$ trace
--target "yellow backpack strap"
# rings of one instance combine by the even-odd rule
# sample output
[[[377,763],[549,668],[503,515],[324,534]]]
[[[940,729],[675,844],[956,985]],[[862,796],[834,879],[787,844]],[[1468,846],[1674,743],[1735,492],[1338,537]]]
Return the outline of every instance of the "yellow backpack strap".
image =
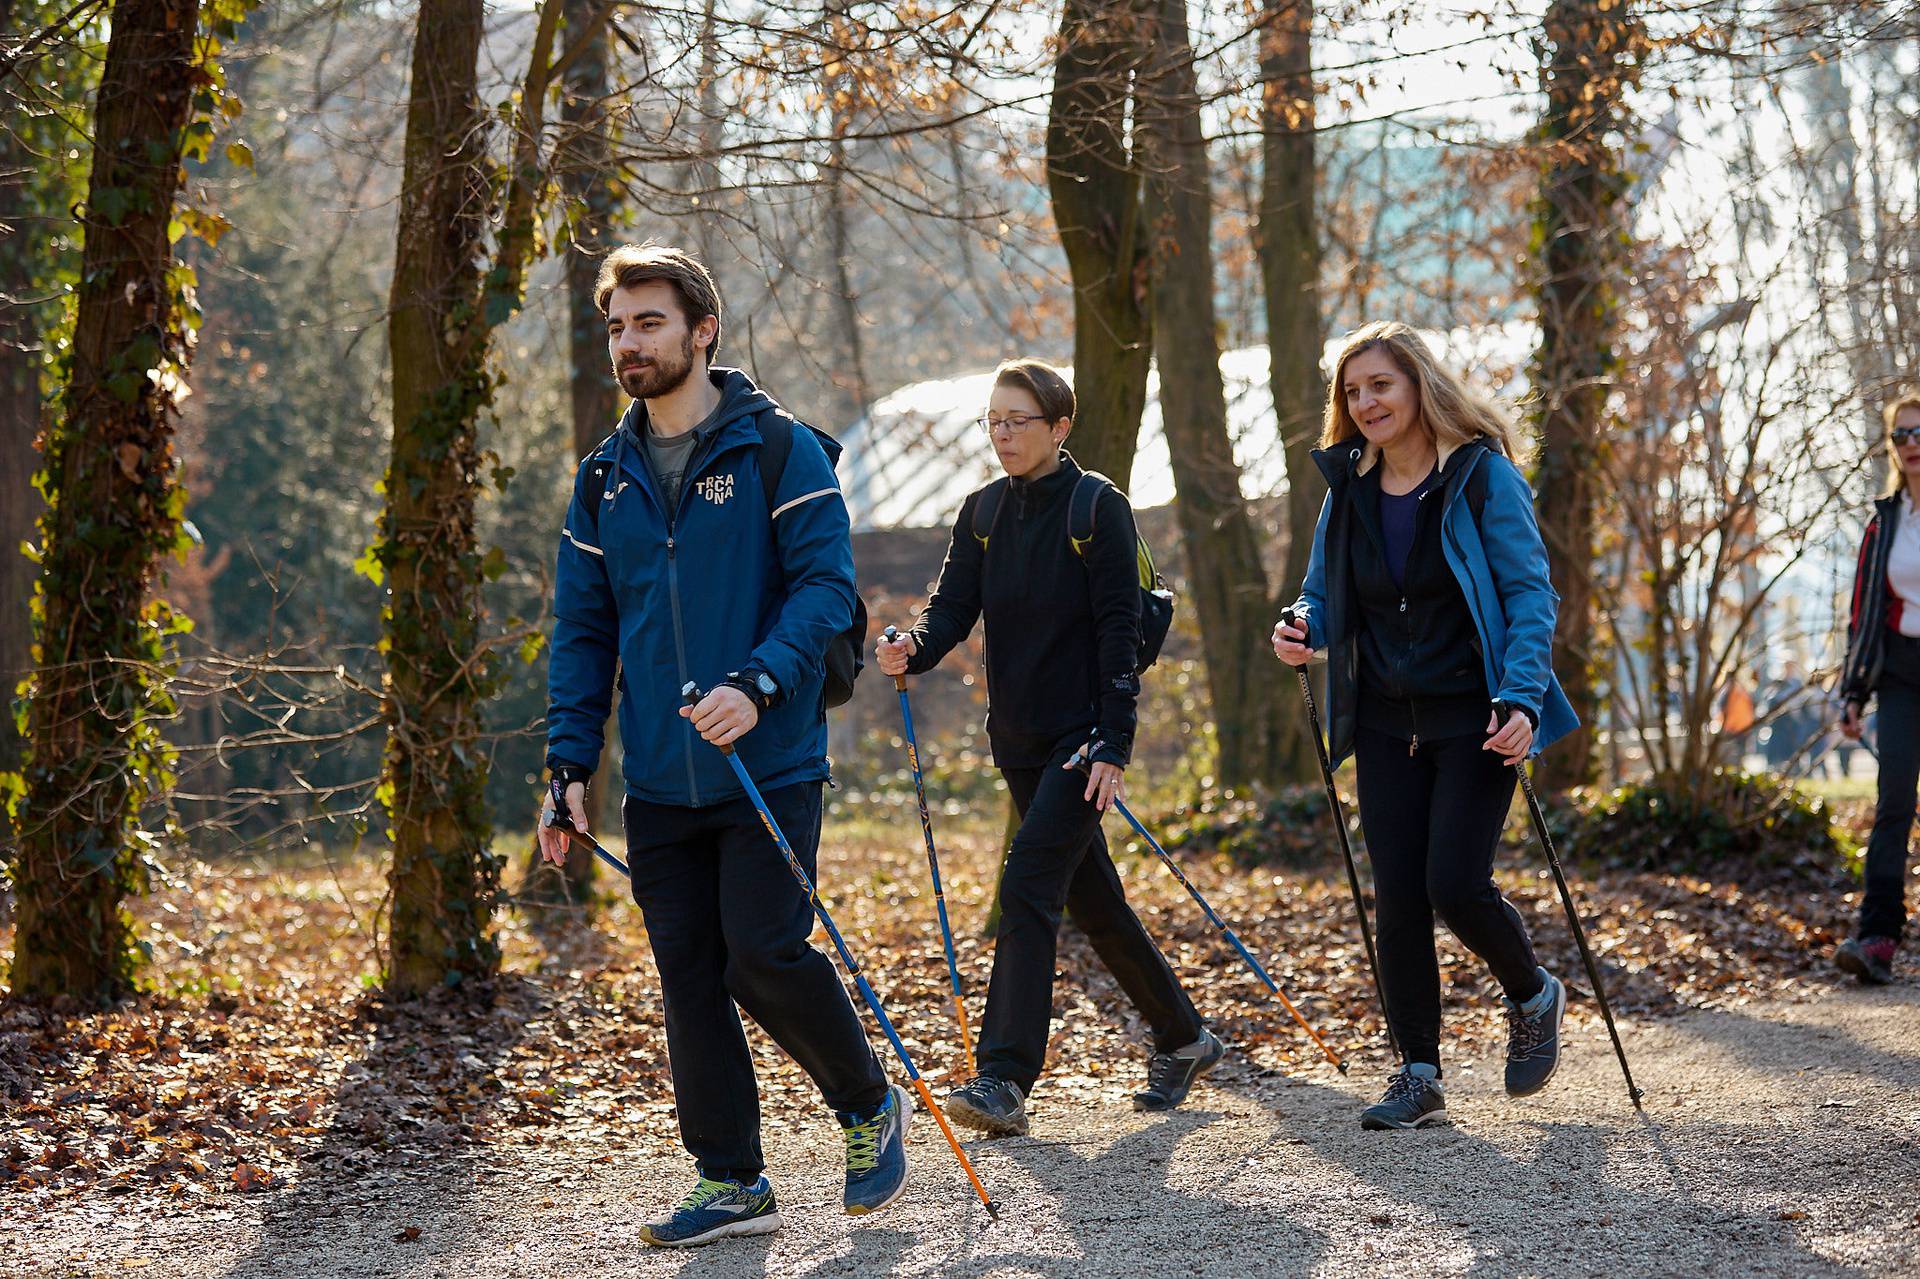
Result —
[[[1076,480],[1069,502],[1068,534],[1071,547],[1075,554],[1084,559],[1093,539],[1097,520],[1097,504],[1103,490],[1111,486],[1111,481],[1099,473],[1087,471]]]

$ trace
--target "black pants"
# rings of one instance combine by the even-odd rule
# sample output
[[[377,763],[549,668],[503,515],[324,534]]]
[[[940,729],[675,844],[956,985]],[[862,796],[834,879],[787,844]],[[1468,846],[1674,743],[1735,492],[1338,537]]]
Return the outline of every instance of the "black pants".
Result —
[[[829,957],[808,945],[815,918],[807,898],[747,798],[696,809],[659,805],[628,796],[624,809],[634,898],[642,910],[663,990],[668,1051],[682,1141],[705,1176],[753,1179],[762,1169],[757,1085],[737,1003],[812,1077],[830,1107],[843,1111],[869,1109],[885,1099],[886,1081]],[[821,820],[821,785],[802,783],[765,792],[765,799],[810,877],[814,875]]]
[[[1493,857],[1516,784],[1515,771],[1482,747],[1483,733],[1423,743],[1410,755],[1408,741],[1362,727],[1356,734],[1355,753],[1361,821],[1375,876],[1377,944],[1388,1018],[1405,1060],[1439,1065],[1440,989],[1433,926],[1436,914],[1470,950],[1485,961],[1509,998],[1524,1002],[1540,992],[1537,964],[1523,921],[1491,881]]]
[[[1058,931],[1066,908],[1152,1030],[1155,1052],[1170,1052],[1194,1042],[1202,1032],[1201,1018],[1128,903],[1101,830],[1099,809],[1084,798],[1086,775],[1061,768],[1085,736],[1062,744],[1042,768],[1002,770],[1022,822],[1013,840],[1003,872],[999,900],[1001,914],[979,1052],[980,1070],[1030,1092],[1044,1065],[1051,1011]]]
[[[1875,689],[1879,764],[1877,805],[1866,856],[1865,887],[1860,916],[1860,936],[1902,938],[1906,922],[1904,892],[1910,839],[1920,787],[1920,639],[1888,635],[1881,677]]]

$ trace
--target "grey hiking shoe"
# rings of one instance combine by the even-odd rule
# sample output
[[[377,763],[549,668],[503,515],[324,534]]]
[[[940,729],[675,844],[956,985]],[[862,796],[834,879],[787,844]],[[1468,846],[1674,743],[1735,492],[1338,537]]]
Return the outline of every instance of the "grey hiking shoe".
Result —
[[[1362,1112],[1360,1122],[1364,1130],[1405,1130],[1448,1122],[1443,1089],[1438,1079],[1418,1074],[1409,1066],[1403,1066],[1390,1080],[1382,1100]]]
[[[989,1075],[978,1075],[947,1097],[946,1112],[955,1121],[993,1136],[1025,1136],[1028,1131],[1028,1122],[1024,1110],[1024,1095],[1017,1085]]]
[[[1879,985],[1891,983],[1894,976],[1892,964],[1898,949],[1898,943],[1895,939],[1883,937],[1863,937],[1845,942],[1835,952],[1835,966],[1856,977],[1862,984]]]
[[[1139,1111],[1154,1112],[1173,1110],[1184,1100],[1194,1082],[1212,1068],[1224,1056],[1225,1046],[1211,1031],[1203,1028],[1200,1037],[1192,1043],[1171,1053],[1154,1054],[1150,1061],[1147,1088],[1133,1096],[1134,1108]]]
[[[1505,1089],[1510,1096],[1522,1097],[1534,1094],[1544,1088],[1556,1070],[1559,1058],[1560,1031],[1565,1012],[1566,998],[1564,984],[1541,968],[1545,987],[1532,1003],[1539,1002],[1543,1005],[1530,1015],[1522,1006],[1503,996],[1510,1032],[1505,1073]]]

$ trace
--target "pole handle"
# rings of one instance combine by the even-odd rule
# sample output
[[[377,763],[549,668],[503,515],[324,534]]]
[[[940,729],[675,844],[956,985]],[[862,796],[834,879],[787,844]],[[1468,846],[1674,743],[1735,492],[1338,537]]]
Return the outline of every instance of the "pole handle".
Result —
[[[884,628],[882,638],[886,643],[891,644],[898,641],[899,635],[896,627],[891,624]],[[905,675],[897,675],[892,677],[894,686],[897,691],[905,691],[906,687]]]

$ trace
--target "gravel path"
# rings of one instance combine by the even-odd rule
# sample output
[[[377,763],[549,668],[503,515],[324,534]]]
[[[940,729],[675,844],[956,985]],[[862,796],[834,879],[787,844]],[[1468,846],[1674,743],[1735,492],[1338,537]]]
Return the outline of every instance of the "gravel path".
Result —
[[[770,1165],[788,1224],[779,1235],[669,1254],[637,1243],[637,1219],[684,1188],[685,1166],[664,1154],[608,1143],[507,1154],[480,1149],[441,1163],[184,1203],[98,1195],[0,1224],[0,1275],[121,1276],[144,1269],[176,1279],[380,1276],[587,1276],[776,1277],[879,1276],[1441,1275],[1784,1276],[1920,1274],[1920,986],[1871,991],[1840,988],[1822,1001],[1705,1011],[1625,1030],[1647,1103],[1645,1117],[1633,1114],[1597,1021],[1570,1022],[1572,1054],[1549,1093],[1524,1103],[1503,1098],[1497,1060],[1459,1063],[1448,1075],[1454,1129],[1382,1135],[1358,1131],[1354,1114],[1380,1082],[1323,1072],[1265,1078],[1234,1054],[1173,1118],[1147,1118],[1041,1089],[1033,1138],[969,1143],[982,1175],[1008,1211],[995,1225],[973,1204],[932,1123],[922,1116],[913,1127],[914,1180],[906,1198],[877,1218],[849,1219],[838,1211],[838,1145],[826,1116],[771,1115]]]

